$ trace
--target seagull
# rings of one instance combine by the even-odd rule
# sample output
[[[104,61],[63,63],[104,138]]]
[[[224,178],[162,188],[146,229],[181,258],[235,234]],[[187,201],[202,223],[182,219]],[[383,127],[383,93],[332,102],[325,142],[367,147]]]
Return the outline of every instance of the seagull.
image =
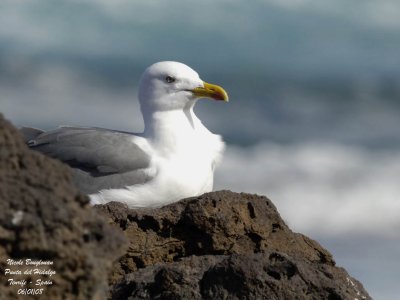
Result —
[[[62,161],[71,167],[75,184],[81,192],[89,195],[92,204],[103,204],[113,201],[125,203],[129,208],[158,207],[186,198],[200,195],[212,191],[214,171],[222,157],[225,146],[221,136],[210,132],[195,114],[193,109],[198,99],[205,98],[228,102],[228,95],[222,87],[202,81],[198,73],[183,63],[168,61],[156,63],[147,68],[141,77],[138,96],[144,123],[144,133],[133,133],[94,127],[61,126],[54,130],[46,132],[35,128],[26,127],[20,128],[27,144],[30,148]]]

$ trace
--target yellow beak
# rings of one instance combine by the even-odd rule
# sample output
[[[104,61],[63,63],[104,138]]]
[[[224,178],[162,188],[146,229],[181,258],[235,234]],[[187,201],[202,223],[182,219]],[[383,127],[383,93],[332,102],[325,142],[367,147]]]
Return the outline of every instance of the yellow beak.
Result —
[[[192,90],[194,96],[198,98],[210,98],[216,100],[221,100],[227,102],[229,100],[227,92],[221,87],[220,86],[204,82],[204,87],[198,87]]]

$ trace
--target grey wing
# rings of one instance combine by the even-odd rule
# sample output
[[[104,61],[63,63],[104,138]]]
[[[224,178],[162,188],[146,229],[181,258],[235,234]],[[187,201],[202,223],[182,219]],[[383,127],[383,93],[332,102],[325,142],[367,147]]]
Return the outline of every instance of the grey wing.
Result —
[[[28,146],[49,156],[60,160],[69,165],[73,170],[75,183],[81,191],[88,194],[94,193],[100,190],[105,189],[121,188],[132,185],[146,182],[151,179],[146,170],[150,164],[150,156],[137,145],[133,142],[135,135],[129,133],[98,128],[70,127],[61,127],[55,130],[47,132],[34,131],[28,128],[22,128],[21,131],[26,137]]]

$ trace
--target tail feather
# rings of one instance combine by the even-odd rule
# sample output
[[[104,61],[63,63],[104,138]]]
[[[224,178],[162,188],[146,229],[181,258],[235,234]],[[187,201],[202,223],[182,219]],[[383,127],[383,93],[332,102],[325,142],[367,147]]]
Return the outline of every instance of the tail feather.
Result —
[[[21,129],[20,127],[20,132],[23,134],[25,142],[29,145],[29,142],[33,140],[39,135],[45,131],[39,129],[28,127],[22,127]]]

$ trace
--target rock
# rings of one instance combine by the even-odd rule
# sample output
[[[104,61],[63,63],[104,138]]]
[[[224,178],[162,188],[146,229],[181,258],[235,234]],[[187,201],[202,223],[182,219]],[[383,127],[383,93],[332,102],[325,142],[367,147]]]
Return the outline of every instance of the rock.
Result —
[[[301,234],[292,232],[283,221],[272,202],[267,198],[255,195],[234,193],[229,191],[219,191],[184,200],[158,209],[142,209],[132,210],[120,203],[112,203],[96,206],[97,210],[109,218],[109,222],[123,231],[130,244],[126,253],[114,266],[110,279],[112,286],[112,299],[353,299],[371,299],[360,283],[349,275],[344,269],[336,267],[331,254],[316,242]]]
[[[69,169],[61,163],[28,149],[23,142],[18,131],[0,116],[0,264],[2,273],[0,277],[0,299],[106,299],[108,291],[107,277],[112,261],[118,258],[124,251],[124,238],[120,233],[106,223],[88,204],[88,198],[80,194],[72,185]],[[54,263],[49,266],[38,266],[39,269],[55,271],[55,275],[24,275],[23,272],[34,269],[33,265],[26,265],[26,259],[49,261]],[[32,288],[45,290],[37,296],[18,294],[19,289],[34,289]],[[9,278],[18,281],[27,280],[27,285],[10,285]],[[53,283],[45,286],[34,286],[38,278]],[[9,264],[7,259],[22,260],[23,266]],[[21,271],[21,275],[5,275],[6,268],[12,271]]]
[[[301,234],[292,232],[283,221],[272,202],[265,197],[227,191],[214,192],[188,199],[157,209],[143,209],[133,210],[120,203],[111,203],[93,208],[88,205],[88,198],[80,194],[72,184],[69,168],[61,163],[30,150],[24,145],[18,131],[0,116],[0,273],[0,299],[192,299],[371,299],[360,283],[349,275],[344,269],[336,267],[331,254],[316,242]],[[22,273],[34,268],[26,265],[25,259],[48,261],[54,265],[39,267],[56,272],[52,277],[48,274],[32,275]],[[44,292],[36,296],[17,294],[20,289],[43,288]],[[37,287],[29,282],[39,279],[52,281],[50,285]],[[22,286],[10,284],[9,278],[28,282]],[[10,265],[8,259],[25,262],[23,266]],[[21,275],[6,274],[6,269],[22,271]]]

